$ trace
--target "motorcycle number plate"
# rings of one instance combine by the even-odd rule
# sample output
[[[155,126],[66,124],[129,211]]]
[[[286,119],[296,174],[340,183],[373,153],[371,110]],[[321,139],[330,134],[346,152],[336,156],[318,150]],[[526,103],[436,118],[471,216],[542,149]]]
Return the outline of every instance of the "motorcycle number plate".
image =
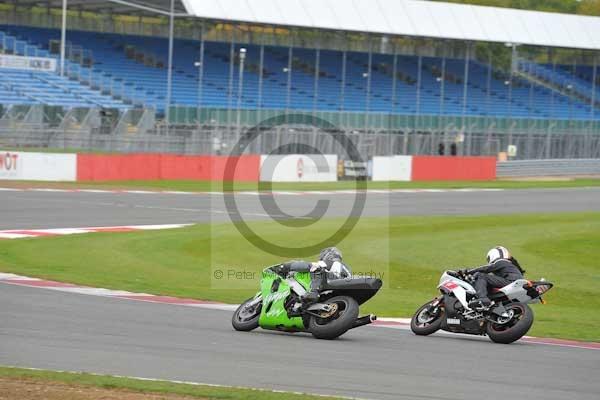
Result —
[[[447,318],[447,324],[458,325],[460,325],[460,320],[456,318]]]

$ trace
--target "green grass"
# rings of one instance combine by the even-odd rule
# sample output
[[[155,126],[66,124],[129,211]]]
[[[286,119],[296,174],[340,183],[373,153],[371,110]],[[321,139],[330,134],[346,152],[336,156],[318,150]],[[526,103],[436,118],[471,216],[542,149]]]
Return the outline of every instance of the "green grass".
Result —
[[[563,213],[550,215],[537,214],[492,216],[364,218],[342,242],[337,243],[354,272],[383,274],[384,287],[379,294],[365,305],[363,312],[373,312],[381,316],[410,316],[418,306],[436,295],[436,287],[441,271],[450,267],[458,268],[483,264],[487,249],[499,243],[510,248],[528,272],[529,279],[546,278],[557,285],[546,297],[549,305],[535,305],[536,320],[532,335],[600,341],[600,266],[597,255],[600,241],[600,213]],[[247,242],[230,223],[217,225],[200,225],[176,230],[113,234],[105,233],[4,241],[0,242],[0,271],[9,272],[95,286],[228,302],[238,302],[252,295],[258,289],[258,280],[237,278],[211,279],[215,270],[221,269],[227,277],[229,270],[255,272],[284,258],[265,253]],[[251,222],[251,227],[262,237],[281,245],[300,246],[316,243],[337,229],[341,221],[336,219],[326,219],[307,227],[285,227],[275,222]]]
[[[516,180],[470,181],[443,181],[421,182],[366,182],[367,189],[403,189],[426,188],[452,189],[467,188],[533,189],[542,188],[562,188],[595,187],[600,186],[600,179],[563,179],[559,180]],[[219,182],[179,180],[160,180],[156,181],[130,181],[108,182],[46,182],[24,181],[0,181],[0,187],[38,187],[114,189],[161,190],[186,191],[190,192],[213,191],[223,191],[223,184]],[[357,188],[357,183],[352,181],[341,181],[339,182],[304,183],[273,183],[272,190],[294,191],[333,190],[345,190]],[[258,183],[235,183],[232,189],[240,191],[266,190],[267,188],[263,182],[259,188]]]
[[[336,399],[336,397],[327,397],[306,395],[287,393],[283,394],[266,390],[233,388],[179,383],[173,383],[166,381],[153,381],[131,378],[125,378],[102,375],[66,372],[58,372],[7,367],[0,367],[0,378],[35,380],[37,382],[56,382],[79,386],[83,388],[88,387],[96,387],[108,389],[124,389],[144,393],[183,395],[205,399],[250,400],[280,400],[284,395],[286,399],[299,400]]]

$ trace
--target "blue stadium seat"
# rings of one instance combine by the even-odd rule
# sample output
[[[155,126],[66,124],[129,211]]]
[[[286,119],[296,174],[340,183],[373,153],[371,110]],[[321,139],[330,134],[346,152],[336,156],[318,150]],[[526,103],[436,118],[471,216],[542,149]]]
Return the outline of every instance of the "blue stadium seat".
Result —
[[[467,104],[463,106],[463,88],[464,60],[447,59],[442,99],[442,83],[439,78],[443,60],[435,57],[422,57],[421,86],[417,89],[418,57],[399,55],[397,61],[397,90],[392,94],[392,55],[372,54],[372,69],[368,71],[368,53],[348,51],[345,81],[343,77],[342,51],[322,50],[320,54],[318,93],[315,93],[315,49],[294,48],[288,105],[288,47],[265,46],[263,86],[259,88],[259,46],[250,44],[246,45],[236,44],[234,54],[238,54],[240,46],[248,49],[241,105],[246,109],[260,108],[301,110],[374,112],[400,114],[420,113],[434,115],[463,115],[476,116],[507,116],[527,118],[589,119],[591,106],[574,97],[561,94],[539,85],[533,85],[523,78],[514,79],[509,102],[509,88],[502,76],[494,71],[488,92],[488,65],[475,61],[470,62]],[[93,61],[90,67],[69,63],[70,68],[77,69],[79,77],[85,84],[70,80],[56,81],[56,75],[36,79],[36,88],[49,85],[56,90],[48,91],[57,95],[62,88],[74,98],[113,106],[144,105],[164,111],[167,94],[167,40],[163,38],[78,31],[68,31],[68,42],[91,52]],[[194,64],[199,58],[199,41],[176,38],[175,44],[172,105],[198,107],[236,107],[237,101],[239,68],[236,61],[230,72],[230,43],[205,42],[203,86],[199,89],[198,68]],[[0,43],[12,36],[11,44],[18,52],[34,44],[42,54],[49,54],[49,42],[60,38],[59,30],[18,26],[0,26]],[[591,67],[579,66],[577,72],[580,85],[591,85]],[[34,98],[55,102],[67,102],[62,96],[61,100],[33,91]],[[127,54],[129,48],[142,55],[143,60]],[[366,96],[369,77],[371,82],[370,96]],[[110,85],[117,86],[115,91],[106,90]]]

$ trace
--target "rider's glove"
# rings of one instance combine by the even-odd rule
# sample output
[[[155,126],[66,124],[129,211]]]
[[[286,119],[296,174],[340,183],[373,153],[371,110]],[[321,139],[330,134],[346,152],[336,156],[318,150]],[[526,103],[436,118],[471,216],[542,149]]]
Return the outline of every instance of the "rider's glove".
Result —
[[[327,265],[326,264],[324,261],[317,261],[319,262],[315,262],[311,263],[310,273],[311,272],[319,272],[324,269],[325,269]]]
[[[287,276],[290,271],[290,267],[289,263],[285,263],[277,267],[277,273],[282,276]]]

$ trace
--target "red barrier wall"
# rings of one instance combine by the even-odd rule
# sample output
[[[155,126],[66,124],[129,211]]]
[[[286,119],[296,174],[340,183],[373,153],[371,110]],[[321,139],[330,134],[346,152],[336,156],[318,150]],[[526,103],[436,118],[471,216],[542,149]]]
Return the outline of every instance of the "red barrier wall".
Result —
[[[77,154],[77,181],[109,181],[132,180],[159,180],[163,179],[184,180],[200,180],[223,181],[225,173],[225,167],[229,157],[225,156],[184,156],[164,154],[141,154],[111,155]],[[228,174],[228,180],[243,182],[259,182],[260,156],[256,155],[237,156],[237,165],[233,174]]]
[[[496,178],[496,157],[461,157],[439,156],[413,156],[412,167],[412,181],[419,181],[450,180],[492,180]]]

